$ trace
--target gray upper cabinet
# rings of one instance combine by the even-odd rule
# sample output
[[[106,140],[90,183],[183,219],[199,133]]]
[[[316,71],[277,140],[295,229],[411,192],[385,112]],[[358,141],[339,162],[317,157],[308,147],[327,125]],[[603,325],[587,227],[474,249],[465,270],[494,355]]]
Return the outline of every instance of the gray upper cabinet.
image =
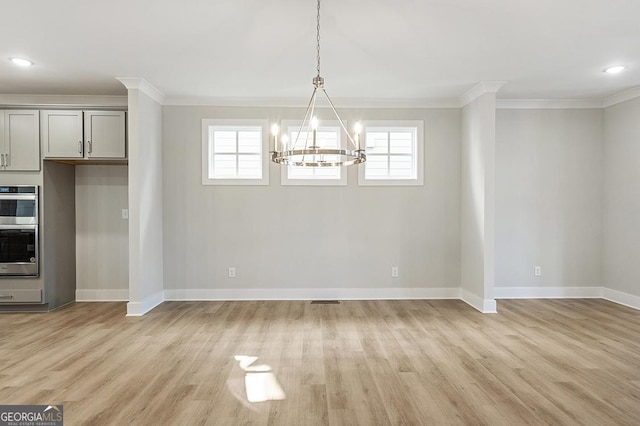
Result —
[[[39,120],[39,111],[33,110],[5,110],[0,112],[0,171],[36,171],[40,170]]]
[[[60,158],[82,158],[84,150],[83,131],[82,121],[83,121],[82,111],[42,111],[42,121],[43,129],[42,135],[44,154],[45,158],[51,157]]]
[[[121,111],[62,111],[52,110],[43,112],[43,130],[42,134],[44,155],[45,158],[110,159],[118,158],[122,159],[126,157],[125,140],[125,113]]]
[[[84,111],[85,156],[89,158],[125,158],[125,113],[120,111]]]

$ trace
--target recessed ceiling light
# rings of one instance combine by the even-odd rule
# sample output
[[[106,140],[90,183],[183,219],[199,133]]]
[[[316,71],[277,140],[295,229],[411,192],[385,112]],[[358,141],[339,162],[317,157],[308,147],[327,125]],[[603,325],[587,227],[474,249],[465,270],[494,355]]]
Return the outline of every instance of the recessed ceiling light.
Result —
[[[619,66],[614,66],[606,68],[604,71],[605,73],[612,74],[616,74],[622,72],[626,67],[622,65],[617,65]]]
[[[34,65],[32,64],[34,63],[26,59],[20,58],[10,58],[11,61],[15,64],[19,66],[26,67]]]

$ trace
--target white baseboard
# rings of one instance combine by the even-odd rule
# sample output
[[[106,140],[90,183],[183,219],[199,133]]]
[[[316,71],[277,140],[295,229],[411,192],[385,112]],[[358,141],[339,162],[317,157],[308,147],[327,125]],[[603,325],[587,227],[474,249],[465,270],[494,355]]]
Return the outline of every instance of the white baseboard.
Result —
[[[497,313],[497,304],[495,299],[484,299],[483,302],[483,308],[482,313]]]
[[[517,299],[522,298],[526,299],[545,298],[602,298],[603,287],[495,287],[494,292],[496,299]]]
[[[629,307],[640,310],[640,297],[623,292],[607,288],[603,288],[602,297],[603,298],[610,301]]]
[[[100,302],[123,301],[129,301],[129,289],[107,289],[99,290],[81,289],[76,291],[76,295],[75,298],[77,302]]]
[[[160,291],[146,298],[140,302],[129,302],[127,305],[127,316],[142,316],[160,304],[164,302],[164,292]]]
[[[497,313],[497,308],[495,299],[484,299],[479,296],[464,289],[460,288],[460,299],[474,308],[483,313]]]
[[[295,288],[291,289],[168,289],[164,291],[164,299],[172,301],[226,301],[249,300],[381,300],[404,299],[456,299],[460,297],[459,288],[314,288],[308,289]]]
[[[360,288],[264,289],[168,289],[148,297],[141,302],[128,302],[127,307],[127,316],[141,316],[153,309],[164,301],[229,301],[252,300],[394,300],[417,299],[460,299],[482,313],[496,313],[495,299],[484,299],[466,290],[457,287],[451,288]],[[602,298],[626,306],[640,310],[640,297],[608,288],[598,287],[495,287],[495,295],[496,299],[569,298]],[[81,302],[129,301],[128,290],[86,290],[76,290],[76,301]]]

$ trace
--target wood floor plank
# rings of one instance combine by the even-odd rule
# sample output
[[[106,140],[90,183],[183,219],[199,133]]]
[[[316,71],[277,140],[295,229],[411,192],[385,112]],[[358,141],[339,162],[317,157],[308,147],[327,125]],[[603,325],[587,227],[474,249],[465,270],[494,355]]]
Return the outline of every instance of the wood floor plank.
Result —
[[[640,425],[640,312],[600,299],[514,300],[498,302],[498,314],[483,315],[459,300],[353,301],[325,305],[299,301],[209,302],[166,302],[141,318],[125,317],[124,303],[78,303],[48,314],[9,314],[0,316],[0,404],[63,404],[67,425],[317,425],[321,426],[388,425],[593,425]],[[286,399],[252,403],[247,400],[245,376],[249,375],[235,358],[240,355],[258,357],[253,365],[265,365],[284,391]]]

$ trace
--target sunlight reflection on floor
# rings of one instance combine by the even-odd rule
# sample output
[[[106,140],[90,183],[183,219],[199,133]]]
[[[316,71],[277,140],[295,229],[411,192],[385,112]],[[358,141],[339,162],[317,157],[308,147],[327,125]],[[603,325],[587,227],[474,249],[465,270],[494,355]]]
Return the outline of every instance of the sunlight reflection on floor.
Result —
[[[237,355],[233,358],[238,362],[240,367],[245,373],[245,384],[247,400],[252,403],[257,402],[261,402],[273,400],[285,400],[286,394],[278,382],[270,366],[265,364],[253,365],[254,362],[258,360],[258,357],[252,356]]]

